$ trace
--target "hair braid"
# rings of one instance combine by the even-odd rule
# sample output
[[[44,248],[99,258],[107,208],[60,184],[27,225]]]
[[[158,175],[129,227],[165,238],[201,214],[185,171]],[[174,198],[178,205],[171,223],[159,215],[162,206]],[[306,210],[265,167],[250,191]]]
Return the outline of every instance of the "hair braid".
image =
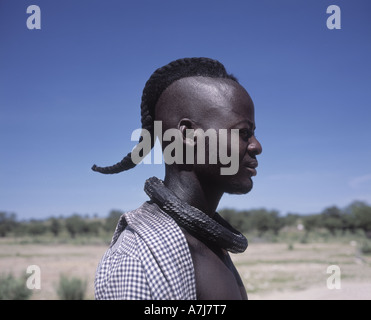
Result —
[[[182,78],[196,76],[200,76],[216,78],[227,78],[239,82],[232,74],[228,74],[224,66],[219,61],[208,58],[184,58],[173,61],[166,65],[156,70],[147,81],[143,90],[141,101],[141,119],[142,129],[150,131],[151,139],[151,150],[153,147],[155,142],[154,131],[154,121],[155,107],[159,98],[164,90],[174,82]],[[121,161],[112,166],[104,167],[100,167],[93,165],[92,170],[105,174],[113,174],[128,170],[136,166],[131,157],[131,152],[129,152]],[[143,141],[143,136],[141,136],[139,142]]]

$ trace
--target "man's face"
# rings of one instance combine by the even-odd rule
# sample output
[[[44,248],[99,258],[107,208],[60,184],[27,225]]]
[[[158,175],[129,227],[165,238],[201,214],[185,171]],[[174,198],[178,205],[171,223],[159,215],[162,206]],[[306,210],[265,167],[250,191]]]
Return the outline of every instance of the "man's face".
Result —
[[[262,152],[262,148],[259,142],[254,135],[255,128],[254,105],[250,97],[244,88],[232,80],[222,80],[222,84],[218,88],[218,94],[213,94],[209,102],[209,116],[202,122],[204,131],[211,128],[216,130],[218,134],[218,139],[217,150],[211,150],[212,153],[216,152],[218,156],[218,160],[217,164],[208,164],[209,149],[207,144],[205,149],[206,159],[206,164],[195,164],[195,170],[200,178],[207,181],[220,188],[225,192],[235,194],[242,194],[247,193],[253,188],[252,176],[256,175],[256,168],[258,164],[256,156]],[[234,164],[236,167],[232,174],[225,174],[221,173],[221,168],[227,168]],[[231,159],[231,163],[227,164],[220,159],[224,149]],[[238,129],[238,136],[232,137],[234,129]],[[227,132],[226,139],[220,136]]]
[[[249,95],[244,88],[234,81],[229,79],[225,79],[202,77],[190,77],[181,79],[175,82],[162,94],[156,107],[156,119],[161,121],[165,130],[172,128],[180,128],[185,122],[187,128],[197,131],[199,129],[204,132],[212,130],[217,134],[217,142],[210,145],[209,151],[209,140],[205,138],[205,144],[201,144],[196,134],[195,157],[192,169],[206,187],[217,188],[219,191],[236,194],[248,193],[252,188],[252,178],[256,173],[257,160],[256,156],[262,152],[261,146],[254,135],[255,126],[254,105]],[[232,163],[228,164],[220,157],[223,153],[229,155],[235,167],[232,174],[221,174],[221,170],[230,167]],[[196,155],[200,152],[204,154],[205,162],[199,163]],[[234,128],[239,130],[238,136],[232,134]],[[217,162],[208,161],[216,154]],[[227,137],[222,135],[227,131]]]

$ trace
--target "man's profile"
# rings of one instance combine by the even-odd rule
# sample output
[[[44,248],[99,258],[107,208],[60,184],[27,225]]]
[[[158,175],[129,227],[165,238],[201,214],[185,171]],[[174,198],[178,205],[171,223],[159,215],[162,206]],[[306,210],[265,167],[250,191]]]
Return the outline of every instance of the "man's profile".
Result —
[[[145,191],[150,199],[137,209],[123,214],[118,223],[109,248],[103,257],[97,269],[95,283],[95,299],[151,299],[156,300],[179,299],[208,299],[212,300],[247,299],[247,294],[242,281],[227,252],[240,253],[247,249],[247,239],[215,212],[223,193],[246,194],[253,188],[252,176],[256,175],[257,155],[263,151],[254,134],[255,128],[254,105],[249,95],[233,75],[228,74],[220,62],[207,58],[187,58],[174,61],[154,72],[147,82],[143,91],[141,106],[142,129],[147,130],[152,137],[150,147],[141,149],[142,155],[153,147],[155,141],[154,132],[154,121],[161,121],[163,130],[177,129],[183,150],[194,148],[194,161],[189,161],[189,153],[181,153],[182,161],[169,163],[165,161],[165,177],[163,181],[153,176],[145,182]],[[222,174],[226,164],[218,158],[219,151],[209,147],[207,138],[202,144],[197,132],[198,128],[205,132],[209,129],[215,130],[218,142],[216,149],[225,147],[227,152],[238,158],[238,166],[235,174]],[[133,168],[136,164],[130,152],[121,162],[109,167],[93,166],[92,170],[106,174],[118,173]],[[197,155],[204,151],[206,161],[202,163],[197,162]],[[217,153],[217,162],[211,162],[210,153]],[[162,141],[162,151],[168,146],[172,141]],[[233,132],[238,132],[238,139],[232,139]]]

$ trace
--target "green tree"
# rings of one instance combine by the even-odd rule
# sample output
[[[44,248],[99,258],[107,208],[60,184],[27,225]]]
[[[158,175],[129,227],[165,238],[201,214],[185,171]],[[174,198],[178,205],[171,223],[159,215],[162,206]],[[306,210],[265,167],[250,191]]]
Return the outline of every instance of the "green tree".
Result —
[[[270,217],[270,230],[272,230],[275,235],[278,235],[280,231],[284,226],[284,219],[279,216],[279,212],[275,210],[271,210],[269,213]]]
[[[39,220],[31,220],[28,224],[27,222],[26,232],[32,236],[37,236],[43,234],[47,231],[47,227],[43,221]]]
[[[109,213],[109,214],[105,221],[104,228],[107,231],[111,232],[115,231],[115,229],[119,220],[119,219],[123,213],[122,211],[116,210],[111,210]]]
[[[57,237],[60,233],[62,229],[62,225],[59,219],[53,217],[51,218],[50,219],[50,230],[55,237]]]
[[[359,205],[355,207],[354,208],[354,213],[356,220],[357,227],[363,230],[367,238],[371,238],[371,207],[365,204],[361,205]]]
[[[89,234],[96,235],[96,237],[99,233],[99,229],[100,230],[102,225],[100,221],[93,221],[91,222],[87,222],[87,231]]]
[[[299,214],[289,213],[284,217],[282,218],[285,226],[295,226],[297,225],[299,220],[301,216]]]
[[[14,213],[0,212],[0,237],[4,237],[9,233],[15,230],[15,229],[18,225],[18,223],[16,220],[16,216]]]
[[[258,209],[250,211],[252,221],[251,222],[252,226],[257,230],[260,237],[268,231],[272,231],[277,236],[279,232],[284,225],[284,221],[279,216],[279,212],[275,210],[269,211],[265,209]]]
[[[65,225],[68,232],[72,238],[74,238],[79,234],[85,234],[88,229],[85,221],[77,214],[73,214],[73,215],[65,219]]]
[[[219,213],[229,224],[242,233],[247,232],[250,230],[249,219],[250,213],[247,211],[238,211],[234,209],[227,208],[219,211]]]
[[[344,212],[343,213],[341,217],[342,221],[342,229],[344,234],[346,230],[347,231],[349,231],[354,234],[357,228],[357,220],[354,214],[355,213],[348,214],[350,213]]]
[[[342,212],[338,207],[334,206],[327,208],[323,210],[322,215],[323,220],[322,221],[322,226],[326,228],[333,236],[334,234],[335,236],[336,230],[341,230],[343,227]]]
[[[321,216],[318,214],[310,214],[312,215],[307,215],[302,218],[302,222],[304,227],[304,229],[307,234],[312,231],[321,226],[320,220],[321,222]]]

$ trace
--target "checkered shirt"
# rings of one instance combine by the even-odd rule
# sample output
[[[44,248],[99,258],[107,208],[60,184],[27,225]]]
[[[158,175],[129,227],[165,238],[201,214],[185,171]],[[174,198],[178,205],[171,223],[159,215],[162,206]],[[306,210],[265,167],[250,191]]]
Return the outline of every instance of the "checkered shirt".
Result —
[[[122,215],[115,230],[110,247],[104,255],[97,268],[95,280],[95,299],[151,300],[196,300],[196,289],[193,263],[185,236],[175,221],[164,212],[156,204],[145,202],[140,208]]]

